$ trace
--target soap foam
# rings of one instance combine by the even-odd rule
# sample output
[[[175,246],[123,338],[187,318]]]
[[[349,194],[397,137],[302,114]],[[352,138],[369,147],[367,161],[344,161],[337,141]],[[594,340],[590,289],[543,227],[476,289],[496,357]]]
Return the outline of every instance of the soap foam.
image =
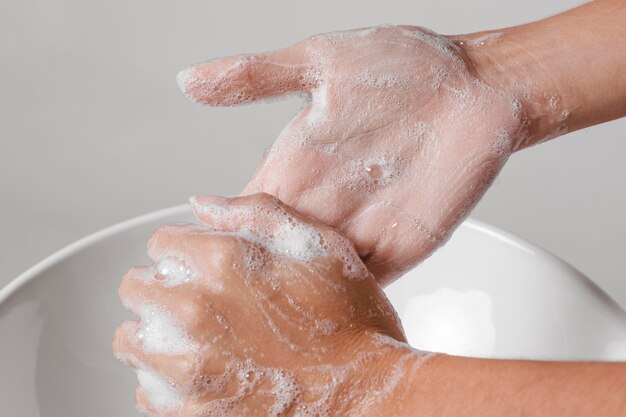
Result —
[[[362,279],[370,275],[349,241],[345,238],[335,233],[322,234],[317,228],[301,221],[288,213],[281,207],[277,205],[268,209],[258,206],[234,205],[222,205],[210,203],[201,203],[192,197],[190,201],[197,213],[210,217],[214,223],[219,224],[223,222],[237,224],[239,230],[226,232],[212,231],[210,233],[235,236],[248,241],[274,255],[306,263],[318,258],[332,256],[340,259],[343,264],[344,275],[351,279]],[[253,248],[247,248],[249,270],[257,270],[265,261],[263,254]],[[366,173],[366,168],[362,168],[361,172]],[[387,165],[383,163],[383,167],[387,170]]]
[[[219,417],[235,415],[241,415],[238,406],[244,398],[256,392],[269,394],[274,399],[268,410],[268,417],[281,417],[297,402],[301,394],[301,388],[294,376],[283,369],[262,366],[249,359],[245,360],[234,360],[226,364],[224,374],[213,378],[220,381],[216,385],[225,386],[229,380],[237,381],[237,389],[231,396],[210,401],[204,405],[202,415],[209,417]],[[270,386],[269,390],[264,389],[266,385]]]
[[[153,371],[146,369],[138,369],[136,370],[139,385],[146,394],[151,405],[158,413],[164,413],[174,411],[180,408],[183,403],[183,397],[175,388],[173,384],[168,381],[159,374]]]
[[[350,161],[350,172],[347,176],[350,180],[350,185],[351,189],[357,189],[362,192],[373,193],[381,188],[389,186],[393,182],[398,180],[402,174],[403,170],[403,163],[400,158],[384,156],[373,157],[362,160],[356,160]]]
[[[182,285],[196,285],[200,283],[202,275],[190,256],[185,253],[168,249],[163,253],[161,258],[152,267],[138,272],[135,276],[137,278],[147,285],[159,285],[166,288],[176,287]],[[205,287],[210,289],[217,293],[221,293],[224,289],[222,285],[218,280],[210,279],[205,279],[201,281]],[[169,232],[180,233],[185,233],[192,227],[187,224],[183,225],[168,225],[167,227]],[[193,225],[193,231],[197,232],[197,225]]]
[[[173,355],[179,355],[193,353],[198,349],[197,343],[193,341],[185,331],[176,323],[174,319],[163,307],[152,304],[143,304],[138,309],[141,320],[139,328],[135,336],[137,345],[144,351],[148,353],[163,353]]]
[[[189,261],[181,260],[181,257],[170,254],[159,260],[159,262],[154,267],[153,275],[155,280],[159,281],[162,286],[167,287],[173,287],[194,282],[197,280],[198,275],[196,272],[196,268],[190,266]]]
[[[273,385],[271,392],[275,399],[274,403],[269,410],[269,416],[274,417],[282,416],[296,400],[297,400],[301,393],[301,389],[294,377],[282,370],[273,370],[271,377]]]
[[[186,93],[188,85],[193,81],[194,77],[194,71],[193,66],[179,71],[176,77],[177,84],[182,92]]]
[[[318,125],[325,121],[328,117],[327,108],[328,110],[328,87],[327,83],[321,82],[313,91],[310,98],[311,104],[306,120],[311,125]]]
[[[261,246],[275,254],[288,257],[300,261],[309,261],[316,258],[329,255],[324,248],[324,240],[320,233],[314,228],[308,225],[295,221],[293,222],[285,222],[277,226],[273,234],[268,236],[264,236],[256,234],[249,230],[244,230],[234,234],[261,245]]]
[[[218,222],[235,222],[239,224],[238,231],[228,232],[213,232],[217,234],[222,234],[236,236],[255,243],[274,254],[302,261],[309,261],[317,257],[322,257],[328,255],[323,246],[323,237],[315,228],[296,219],[286,213],[277,206],[271,209],[264,209],[258,206],[225,206],[208,203],[200,203],[192,196],[191,203],[198,212],[210,216]]]

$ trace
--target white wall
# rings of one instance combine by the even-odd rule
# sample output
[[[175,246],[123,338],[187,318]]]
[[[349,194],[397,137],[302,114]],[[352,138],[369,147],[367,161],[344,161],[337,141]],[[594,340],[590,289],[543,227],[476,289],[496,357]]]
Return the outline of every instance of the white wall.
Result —
[[[189,195],[201,193],[236,194],[247,180],[261,154],[300,105],[295,101],[230,109],[204,109],[185,100],[176,88],[175,75],[180,67],[212,57],[284,46],[313,33],[387,23],[420,24],[444,33],[462,33],[517,24],[549,15],[581,3],[567,0],[518,2],[489,0],[459,1],[353,1],[207,1],[157,2],[151,1],[3,0],[0,28],[0,286],[48,254],[82,236],[110,224],[152,210],[185,202]],[[621,239],[626,233],[626,170],[623,163],[626,152],[626,119],[579,132],[515,155],[475,213],[475,217],[507,229],[549,249],[584,271],[626,307],[626,246]]]

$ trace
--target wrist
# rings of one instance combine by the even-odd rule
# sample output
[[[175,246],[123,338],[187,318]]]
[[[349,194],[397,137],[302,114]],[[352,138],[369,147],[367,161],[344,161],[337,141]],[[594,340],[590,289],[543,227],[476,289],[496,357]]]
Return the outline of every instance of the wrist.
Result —
[[[464,51],[477,76],[491,86],[508,94],[520,103],[526,115],[527,134],[518,149],[573,131],[618,118],[626,115],[626,76],[623,69],[626,64],[626,44],[622,41],[626,33],[626,5],[623,1],[607,0],[598,0],[561,14],[529,24],[506,29],[451,37]]]
[[[472,69],[480,80],[509,97],[519,104],[521,116],[524,128],[515,151],[561,135],[568,131],[568,124],[572,106],[571,98],[558,82],[558,78],[553,76],[549,58],[541,46],[534,46],[532,40],[516,33],[505,31],[482,32],[473,34],[452,37],[466,55]],[[543,53],[535,53],[536,49]]]
[[[413,416],[417,405],[421,402],[428,388],[422,383],[421,368],[426,367],[430,360],[435,354],[417,351],[405,343],[396,340],[386,335],[380,334],[364,333],[359,343],[358,364],[353,370],[342,386],[337,397],[340,401],[336,402],[333,415],[357,415],[366,417],[386,415],[403,416]]]

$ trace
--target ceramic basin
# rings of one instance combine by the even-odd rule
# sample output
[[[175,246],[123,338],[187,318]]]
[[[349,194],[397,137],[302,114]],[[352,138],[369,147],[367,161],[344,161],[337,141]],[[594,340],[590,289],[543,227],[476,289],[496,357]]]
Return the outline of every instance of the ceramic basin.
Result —
[[[401,315],[410,343],[420,349],[472,356],[504,358],[626,360],[626,317],[615,302],[578,271],[549,253],[514,236],[474,220],[467,220],[441,250],[387,289],[387,294]],[[0,415],[14,417],[124,417],[137,416],[133,403],[135,379],[132,373],[114,359],[111,353],[111,337],[118,323],[129,317],[117,299],[117,288],[123,273],[133,265],[149,263],[144,248],[153,229],[166,222],[193,220],[188,206],[180,206],[142,216],[100,231],[65,248],[30,269],[0,291]]]

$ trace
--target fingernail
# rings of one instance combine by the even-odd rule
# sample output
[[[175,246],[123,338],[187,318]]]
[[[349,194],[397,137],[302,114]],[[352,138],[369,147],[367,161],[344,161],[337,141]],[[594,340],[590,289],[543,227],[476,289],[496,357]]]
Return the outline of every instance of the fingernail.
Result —
[[[188,67],[178,72],[176,79],[178,85],[180,89],[183,93],[187,94],[187,90],[188,86],[192,80],[194,71],[193,67]]]
[[[197,195],[189,198],[189,201],[192,206],[208,206],[212,205],[223,206],[230,200],[226,197],[214,195]]]

